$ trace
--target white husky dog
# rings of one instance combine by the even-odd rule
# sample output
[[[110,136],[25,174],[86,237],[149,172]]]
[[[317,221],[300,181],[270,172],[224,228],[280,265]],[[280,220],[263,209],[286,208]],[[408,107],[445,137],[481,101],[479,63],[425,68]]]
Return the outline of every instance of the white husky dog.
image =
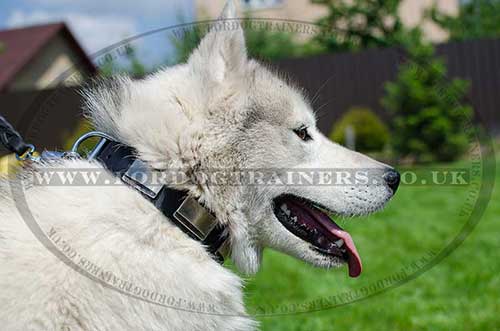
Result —
[[[193,179],[175,187],[186,191],[214,213],[218,222],[229,229],[230,256],[237,268],[247,275],[258,271],[264,247],[270,247],[323,268],[347,265],[352,277],[361,273],[361,262],[350,235],[326,217],[326,213],[341,215],[367,214],[382,208],[395,192],[399,177],[392,168],[333,143],[318,131],[311,107],[299,91],[258,63],[247,58],[242,29],[218,29],[208,33],[186,63],[163,70],[143,80],[133,81],[123,78],[100,88],[86,91],[88,112],[97,129],[136,149],[141,159],[160,172],[171,168],[193,170],[202,169],[372,169],[386,181],[373,186],[362,179],[357,184],[329,185],[215,185]],[[193,240],[168,219],[136,190],[127,185],[97,186],[32,186],[21,193],[5,178],[0,187],[0,329],[8,331],[208,330],[255,330],[258,324],[244,311],[241,278],[217,262],[200,242]],[[53,245],[86,270],[113,287],[86,276],[65,262],[35,235],[36,229],[24,216],[27,210]],[[69,159],[45,164],[45,168],[103,168],[98,162],[81,159]],[[234,18],[234,6],[229,2],[221,18]],[[43,165],[36,165],[23,170],[26,177]],[[125,295],[120,289],[137,296]],[[106,172],[111,181],[116,177]]]

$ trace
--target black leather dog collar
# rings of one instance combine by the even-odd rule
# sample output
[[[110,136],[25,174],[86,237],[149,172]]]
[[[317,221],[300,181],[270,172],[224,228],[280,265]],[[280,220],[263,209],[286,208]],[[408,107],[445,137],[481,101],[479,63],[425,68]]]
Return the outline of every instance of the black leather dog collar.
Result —
[[[149,166],[138,158],[135,150],[131,147],[103,137],[91,153],[89,158],[94,158],[101,162],[105,168],[120,178],[125,183],[138,191],[176,225],[193,239],[202,243],[206,248],[219,262],[223,262],[228,249],[228,232],[226,228],[217,223],[215,216],[195,199],[189,196],[187,192],[173,189],[166,186],[152,185],[143,181],[144,177],[151,178],[148,174],[152,172]]]

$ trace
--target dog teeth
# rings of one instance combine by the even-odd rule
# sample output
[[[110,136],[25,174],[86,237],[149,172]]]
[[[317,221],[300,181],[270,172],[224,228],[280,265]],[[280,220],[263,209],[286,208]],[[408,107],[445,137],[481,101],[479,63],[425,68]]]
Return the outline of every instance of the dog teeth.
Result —
[[[338,246],[336,247],[341,247],[345,244],[344,243],[343,239],[338,239],[340,240],[335,241],[335,244]]]
[[[290,216],[291,213],[286,204],[282,204],[281,206],[281,210],[288,216]]]

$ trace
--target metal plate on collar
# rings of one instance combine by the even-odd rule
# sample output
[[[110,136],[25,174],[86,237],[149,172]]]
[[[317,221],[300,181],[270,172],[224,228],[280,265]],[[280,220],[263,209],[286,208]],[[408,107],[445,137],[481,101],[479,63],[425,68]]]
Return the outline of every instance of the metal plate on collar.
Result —
[[[175,212],[173,216],[188,229],[200,240],[204,240],[217,224],[215,217],[210,213],[197,201],[193,198],[187,197]]]
[[[148,196],[152,198],[156,198],[156,197],[161,190],[163,185],[156,183],[152,183],[152,172],[149,166],[144,162],[138,159],[136,159],[122,176],[122,180]]]
[[[223,259],[229,256],[230,254],[230,241],[228,237],[223,243],[219,249],[217,251],[218,255],[219,253]]]

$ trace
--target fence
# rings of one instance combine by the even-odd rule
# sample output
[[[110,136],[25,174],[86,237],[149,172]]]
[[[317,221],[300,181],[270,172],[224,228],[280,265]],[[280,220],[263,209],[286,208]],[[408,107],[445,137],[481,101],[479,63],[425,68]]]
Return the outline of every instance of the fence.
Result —
[[[0,93],[0,114],[6,118],[23,136],[27,142],[34,143],[39,150],[48,149],[57,149],[62,147],[65,141],[76,128],[81,118],[81,98],[78,92],[77,88],[64,87],[54,89],[50,89],[39,91],[20,91],[4,93]],[[8,154],[0,143],[0,155]]]
[[[353,106],[365,106],[370,108],[383,118],[389,121],[388,115],[380,105],[380,101],[384,94],[384,85],[387,81],[394,80],[397,74],[398,65],[404,60],[403,52],[396,48],[367,50],[357,53],[330,54],[304,58],[283,60],[276,63],[280,69],[288,74],[313,97],[321,87],[319,95],[313,107],[319,110],[318,115],[319,119],[318,124],[321,131],[328,134],[334,122],[347,110]],[[443,44],[437,47],[437,54],[445,59],[448,66],[449,77],[460,77],[470,81],[469,101],[487,127],[494,133],[500,133],[500,39],[476,40]]]

